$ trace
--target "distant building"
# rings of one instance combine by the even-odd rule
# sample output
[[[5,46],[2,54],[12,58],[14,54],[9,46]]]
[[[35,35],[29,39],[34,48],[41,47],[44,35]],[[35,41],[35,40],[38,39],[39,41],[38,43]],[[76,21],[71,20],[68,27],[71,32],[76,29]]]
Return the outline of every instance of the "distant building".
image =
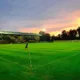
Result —
[[[21,35],[28,36],[42,36],[40,34],[32,33],[28,33],[18,32],[6,31],[0,31],[0,35],[19,35],[23,36]]]
[[[29,40],[31,42],[39,42],[40,41],[40,37],[41,35],[40,34],[32,33],[27,33],[19,32],[5,31],[0,31],[0,43],[4,43],[4,42],[8,43],[6,42],[10,43],[14,43],[23,42]]]

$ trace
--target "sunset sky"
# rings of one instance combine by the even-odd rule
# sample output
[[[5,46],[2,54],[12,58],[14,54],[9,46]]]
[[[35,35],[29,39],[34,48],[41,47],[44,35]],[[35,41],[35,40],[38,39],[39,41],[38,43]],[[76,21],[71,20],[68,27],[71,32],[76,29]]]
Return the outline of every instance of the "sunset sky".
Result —
[[[10,31],[27,32],[38,33],[40,31],[45,29],[45,30],[51,34],[53,34],[58,35],[56,34],[61,33],[62,30],[76,29],[79,25],[80,27],[80,0],[0,0],[0,31]]]

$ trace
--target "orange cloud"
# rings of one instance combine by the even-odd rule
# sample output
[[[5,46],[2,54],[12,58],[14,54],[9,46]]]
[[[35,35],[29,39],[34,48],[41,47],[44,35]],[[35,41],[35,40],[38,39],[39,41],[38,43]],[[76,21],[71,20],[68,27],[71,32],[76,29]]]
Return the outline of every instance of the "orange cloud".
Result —
[[[66,30],[75,29],[79,26],[80,26],[80,10],[76,10],[78,11],[69,12],[63,11],[58,14],[60,15],[55,16],[57,17],[53,19],[43,20],[41,21],[41,25],[39,27],[29,28],[21,28],[17,31],[26,32],[40,33],[39,32],[40,30],[44,28],[45,28],[47,32],[49,32],[52,36],[52,34],[56,35],[60,33],[61,33],[62,30]],[[39,21],[38,22],[39,24]],[[37,23],[36,22],[36,24],[37,24]]]
[[[40,29],[38,28],[21,28],[19,29],[18,30],[18,31],[28,33],[26,32],[31,33],[39,33]]]
[[[63,12],[59,14],[57,18],[50,20],[46,20],[42,26],[48,29],[48,33],[49,32],[52,34],[59,34],[62,30],[66,30],[75,29],[79,26],[80,26],[80,10],[76,10],[78,11],[75,11],[71,13],[67,12]]]

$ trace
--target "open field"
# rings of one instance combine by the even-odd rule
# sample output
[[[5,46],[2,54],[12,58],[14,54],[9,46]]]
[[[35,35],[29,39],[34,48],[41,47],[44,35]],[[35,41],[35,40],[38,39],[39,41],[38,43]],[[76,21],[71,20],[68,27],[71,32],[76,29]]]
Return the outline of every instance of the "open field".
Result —
[[[30,43],[29,46],[29,51],[28,51],[24,49],[25,45],[26,44],[0,44],[0,80],[80,80],[80,42],[78,41],[66,41],[62,42],[60,41],[56,41],[58,42],[48,43]],[[30,61],[31,59],[31,64],[30,65]],[[32,63],[32,67],[31,69],[31,65]],[[30,52],[30,56],[29,55]],[[29,57],[31,56],[31,58]]]

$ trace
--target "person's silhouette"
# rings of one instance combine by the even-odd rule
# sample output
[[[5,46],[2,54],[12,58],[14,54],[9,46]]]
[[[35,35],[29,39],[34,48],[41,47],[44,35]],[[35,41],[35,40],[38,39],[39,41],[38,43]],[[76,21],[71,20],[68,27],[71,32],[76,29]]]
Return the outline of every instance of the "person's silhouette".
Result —
[[[27,49],[28,51],[28,41],[26,42],[25,51]]]

